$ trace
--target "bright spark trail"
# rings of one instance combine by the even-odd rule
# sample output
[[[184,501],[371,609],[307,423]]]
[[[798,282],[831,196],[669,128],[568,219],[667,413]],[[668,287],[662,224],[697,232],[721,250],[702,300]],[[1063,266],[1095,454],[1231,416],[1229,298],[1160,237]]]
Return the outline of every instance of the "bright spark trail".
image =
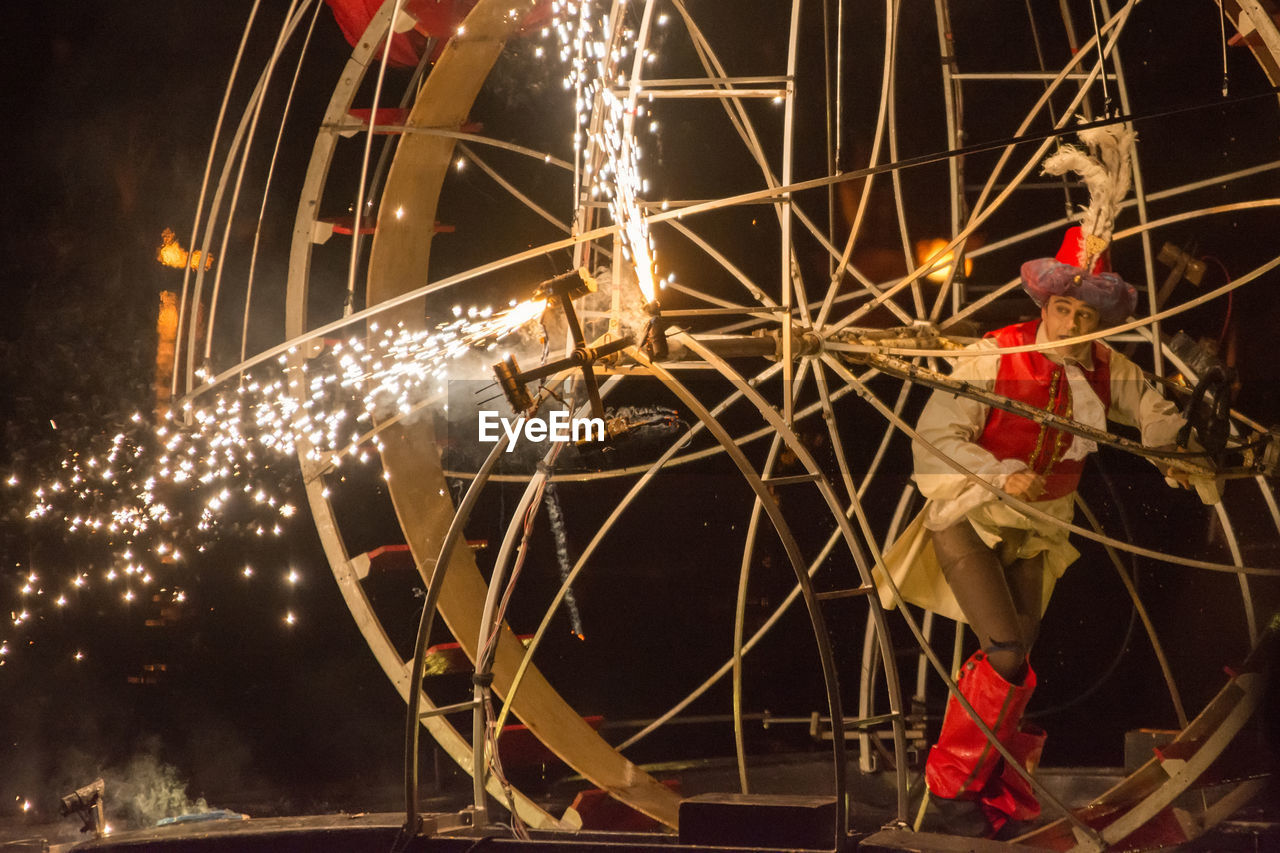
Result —
[[[260,376],[248,374],[211,398],[185,401],[179,414],[153,421],[139,413],[132,416],[127,429],[66,452],[50,472],[8,473],[2,488],[18,499],[27,482],[24,512],[28,525],[65,543],[94,545],[104,557],[54,571],[19,565],[20,583],[10,621],[15,630],[34,622],[43,606],[63,608],[88,589],[105,587],[127,605],[143,593],[160,593],[173,604],[186,600],[174,570],[223,536],[278,537],[299,510],[284,495],[297,472],[296,455],[302,446],[314,460],[334,464],[349,456],[366,463],[381,445],[377,432],[366,427],[374,418],[409,412],[443,390],[451,364],[470,351],[492,349],[542,312],[544,303],[526,300],[503,311],[454,308],[455,318],[428,331],[409,331],[401,327],[373,331],[370,338],[334,342],[306,361],[286,354]],[[10,651],[12,637],[0,636],[0,659]]]
[[[592,15],[593,4],[587,0],[565,0],[552,3],[561,59],[570,67],[564,85],[575,92],[576,123],[574,137],[575,159],[587,184],[586,192],[592,200],[602,196],[608,201],[610,213],[619,230],[625,259],[633,265],[645,303],[655,300],[658,287],[654,245],[639,200],[648,187],[639,170],[641,154],[633,129],[635,119],[644,115],[645,108],[634,103],[634,97],[619,95],[626,92],[627,76],[621,65],[629,56],[636,33],[626,27],[612,30],[607,14]],[[616,41],[604,35],[612,31],[618,34]],[[625,14],[625,2],[618,5],[619,14]],[[598,126],[592,128],[593,114],[599,118]]]
[[[371,328],[369,337],[330,343],[310,358],[292,350],[268,369],[238,377],[235,388],[184,401],[177,415],[153,420],[136,413],[125,430],[67,451],[52,471],[10,472],[1,488],[16,496],[24,490],[27,523],[71,540],[95,543],[110,556],[81,567],[49,571],[20,565],[19,605],[10,614],[16,630],[35,619],[42,601],[62,609],[70,604],[67,594],[105,585],[127,604],[148,588],[158,588],[176,604],[186,600],[182,589],[163,576],[228,532],[251,537],[278,537],[298,510],[283,494],[296,467],[285,467],[303,447],[311,461],[336,468],[347,456],[366,463],[381,446],[373,420],[408,415],[444,389],[451,363],[467,352],[496,349],[498,342],[542,314],[543,302],[513,302],[507,311],[454,308],[454,320],[425,331]],[[608,16],[584,0],[555,0],[554,26],[568,70],[565,85],[576,92],[575,151],[585,186],[576,202],[604,196],[645,301],[653,301],[658,287],[654,247],[639,199],[648,188],[639,171],[641,154],[632,126],[647,108],[637,105],[623,66],[633,50],[634,31],[612,28]],[[561,559],[568,559],[561,526],[554,523]],[[10,639],[0,635],[0,664],[11,649]],[[571,598],[569,605],[575,632],[582,630]],[[182,256],[177,265],[202,262]]]

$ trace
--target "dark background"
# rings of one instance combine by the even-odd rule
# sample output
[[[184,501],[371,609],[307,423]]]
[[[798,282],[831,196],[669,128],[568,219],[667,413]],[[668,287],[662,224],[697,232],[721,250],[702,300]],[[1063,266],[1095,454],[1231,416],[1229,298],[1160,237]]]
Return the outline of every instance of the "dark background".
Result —
[[[372,660],[334,586],[310,525],[303,518],[283,541],[261,548],[233,537],[190,562],[166,582],[188,590],[187,600],[162,627],[161,605],[141,599],[129,608],[104,591],[75,599],[65,612],[46,607],[20,639],[3,630],[11,649],[0,670],[0,814],[16,815],[28,799],[39,821],[57,820],[57,797],[105,773],[118,820],[133,794],[161,790],[181,812],[182,795],[266,813],[370,808],[400,775],[403,706]],[[161,267],[154,258],[164,227],[188,242],[209,140],[250,3],[57,2],[23,7],[7,4],[0,17],[5,33],[4,104],[16,129],[5,141],[0,222],[0,469],[37,475],[69,451],[121,427],[132,412],[151,410],[158,293],[182,288],[182,271]],[[100,559],[24,522],[21,495],[11,488],[0,496],[5,615],[21,607],[15,594],[28,567],[39,567],[49,586],[67,561]],[[327,13],[316,39],[317,53],[339,57],[349,50]],[[266,240],[286,240],[291,218]],[[300,617],[292,628],[282,621],[289,609]],[[291,568],[302,576],[297,586],[284,580]]]
[[[65,613],[46,609],[20,632],[0,631],[11,647],[0,673],[0,814],[13,815],[30,799],[40,820],[54,820],[57,797],[103,773],[118,790],[160,788],[257,813],[394,808],[401,768],[402,707],[353,626],[305,517],[267,548],[235,539],[219,543],[181,570],[188,601],[166,625],[157,605],[133,606],[88,595]],[[6,134],[0,219],[0,470],[38,471],[150,404],[158,292],[181,286],[181,272],[157,266],[153,258],[163,227],[188,237],[212,129],[249,3],[62,2],[4,10]],[[1050,747],[1045,763],[1118,764],[1118,732],[1141,725],[1169,726],[1172,716],[1146,646],[1130,630],[1132,615],[1104,556],[1083,547],[1087,559],[1064,581],[1043,630],[1041,707],[1057,716],[1045,724],[1067,736]],[[1140,581],[1163,620],[1170,655],[1197,678],[1186,699],[1193,710],[1217,689],[1216,668],[1245,652],[1234,580],[1142,566]],[[1186,502],[1169,507],[1146,499],[1159,480],[1131,460],[1104,453],[1085,496],[1113,507],[1112,521],[1142,544],[1222,560],[1226,552],[1208,510]],[[1231,309],[1233,356],[1244,378],[1239,407],[1266,424],[1280,420],[1280,399],[1274,379],[1274,275],[1236,293]],[[672,624],[696,625],[705,611],[723,617],[730,598],[717,573],[699,571],[716,558],[716,546],[688,535],[677,559],[640,565],[620,587],[583,591],[584,611],[616,594],[653,593],[675,568],[686,578],[688,595],[672,596]],[[1225,172],[1237,132],[1255,119],[1225,108],[1186,119],[1180,132],[1140,129],[1157,141],[1180,140],[1187,150],[1154,159],[1152,181],[1207,167]],[[15,592],[30,567],[96,558],[48,535],[32,535],[13,492],[0,492],[3,611],[21,609]],[[1229,258],[1237,274],[1275,253],[1274,230],[1241,216],[1203,240],[1202,250]],[[584,687],[587,704],[610,706],[632,683],[627,673],[569,645],[555,651],[553,668],[595,667]],[[699,489],[676,489],[662,499],[673,518],[707,516],[718,526],[743,518],[743,505],[704,500],[719,487],[716,473],[694,474]],[[1210,61],[1200,56],[1199,90],[1161,90],[1159,67],[1146,73],[1146,104],[1171,106],[1213,98],[1221,82]],[[642,625],[601,626],[596,634],[644,646],[656,670],[690,651],[682,641],[636,639]],[[1145,64],[1186,64],[1194,52],[1189,44],[1143,42],[1153,30],[1135,25],[1131,52]],[[312,50],[334,70],[349,49],[324,11]],[[293,203],[286,194],[263,239],[277,250],[287,246]],[[1274,531],[1245,541],[1247,563],[1275,566]],[[1187,320],[1195,332],[1216,335],[1228,318],[1217,304]],[[1232,55],[1239,94],[1265,88],[1246,56]],[[1202,4],[1187,2],[1188,34],[1217,24]],[[314,121],[327,93],[304,94],[296,122]],[[295,184],[306,161],[302,155],[282,161],[281,186]],[[1272,102],[1264,129],[1248,128],[1278,149]],[[265,316],[260,334],[274,341],[279,319]],[[994,44],[979,46],[984,57],[1008,48],[993,29]],[[1106,739],[1088,736],[1097,719],[1109,720]],[[800,712],[819,705],[804,693],[792,699]],[[261,275],[282,276],[279,251]],[[302,575],[297,586],[283,580],[292,568]],[[300,616],[294,627],[282,623],[290,609]],[[1107,689],[1082,699],[1095,680]],[[1232,189],[1207,189],[1226,200]]]

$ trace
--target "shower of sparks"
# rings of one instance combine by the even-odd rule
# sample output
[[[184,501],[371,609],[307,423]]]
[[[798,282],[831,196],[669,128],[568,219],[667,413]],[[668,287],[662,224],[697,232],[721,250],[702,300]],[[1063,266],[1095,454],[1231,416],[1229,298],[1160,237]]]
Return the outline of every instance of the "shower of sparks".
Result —
[[[289,352],[268,368],[238,377],[234,388],[184,402],[180,411],[156,423],[138,413],[128,428],[67,452],[51,475],[8,473],[0,489],[9,501],[25,492],[27,522],[57,531],[60,539],[94,542],[108,558],[43,576],[27,571],[16,590],[23,603],[9,614],[15,632],[39,618],[37,605],[46,602],[59,609],[72,608],[84,591],[103,589],[127,605],[145,594],[153,600],[162,593],[176,605],[186,600],[183,591],[165,578],[222,535],[278,537],[298,509],[286,496],[288,467],[299,455],[325,474],[350,459],[367,463],[382,446],[373,419],[410,416],[438,393],[443,398],[450,363],[466,352],[497,348],[498,342],[541,314],[544,303],[526,300],[503,311],[455,308],[453,321],[422,332],[397,327],[326,345],[317,355]],[[641,150],[635,138],[636,120],[656,133],[657,123],[636,100],[625,64],[634,57],[636,32],[613,24],[590,0],[553,0],[554,27],[568,72],[564,85],[575,92],[575,155],[582,174],[581,201],[605,198],[645,301],[654,301],[658,287],[654,244],[640,203],[648,188],[640,173]],[[167,231],[156,258],[179,267],[209,268],[212,258],[184,250]],[[0,635],[0,665],[11,647]],[[624,0],[614,5],[620,16],[627,10]],[[291,610],[284,621],[294,625],[298,616]]]
[[[543,312],[546,303],[529,300],[503,310],[455,308],[451,319],[429,331],[411,331],[400,326],[329,344],[308,360],[295,350],[216,394],[186,401],[180,412],[156,422],[134,413],[127,429],[70,451],[44,476],[8,473],[0,487],[7,500],[24,499],[27,523],[52,532],[62,543],[92,543],[103,558],[89,564],[61,570],[21,568],[15,591],[20,605],[9,613],[15,633],[39,618],[40,604],[66,610],[90,590],[102,591],[127,605],[142,598],[182,604],[187,596],[174,583],[178,566],[222,537],[279,537],[299,509],[286,495],[298,453],[329,471],[348,457],[367,463],[382,446],[372,419],[408,415],[443,394],[451,362],[474,350],[490,350]],[[301,573],[291,569],[285,578],[291,587],[301,582]],[[0,635],[0,658],[9,652],[8,638]],[[246,579],[254,573],[247,564],[240,570]],[[298,620],[291,610],[286,625]]]
[[[608,14],[596,14],[591,0],[556,0],[551,6],[562,59],[569,67],[564,85],[575,92],[576,123],[574,136],[575,156],[586,184],[583,191],[593,200],[603,196],[620,231],[624,257],[635,268],[638,284],[646,302],[654,301],[658,289],[654,244],[639,201],[647,186],[639,171],[641,152],[634,133],[634,122],[645,115],[645,108],[635,103],[628,89],[628,78],[623,66],[633,48],[636,34],[626,27],[611,28]],[[617,5],[619,14],[625,14],[625,1]],[[593,127],[592,114],[599,120]]]

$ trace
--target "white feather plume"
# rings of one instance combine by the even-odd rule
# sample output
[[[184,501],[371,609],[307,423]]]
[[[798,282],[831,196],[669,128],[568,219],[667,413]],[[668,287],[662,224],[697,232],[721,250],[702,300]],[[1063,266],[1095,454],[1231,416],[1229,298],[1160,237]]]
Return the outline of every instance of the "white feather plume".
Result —
[[[1138,135],[1127,122],[1080,130],[1078,137],[1087,147],[1087,152],[1071,145],[1065,145],[1044,161],[1042,173],[1059,176],[1071,170],[1078,174],[1090,192],[1090,203],[1083,208],[1079,217],[1084,238],[1081,246],[1080,267],[1088,269],[1098,254],[1110,244],[1116,216],[1123,200],[1131,188],[1132,174],[1132,152]]]

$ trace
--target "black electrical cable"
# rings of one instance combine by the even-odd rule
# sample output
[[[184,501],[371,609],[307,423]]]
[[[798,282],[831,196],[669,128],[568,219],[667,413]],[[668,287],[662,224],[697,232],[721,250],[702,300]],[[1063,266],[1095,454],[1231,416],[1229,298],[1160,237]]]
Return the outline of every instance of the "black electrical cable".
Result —
[[[1062,703],[1025,714],[1030,720],[1051,716],[1076,706],[1094,694],[1111,678],[1127,651],[1132,640],[1138,618],[1138,610],[1136,601],[1131,603],[1128,623],[1118,650],[1112,657],[1108,665],[1089,687]],[[1097,465],[1111,498],[1112,504],[1119,508],[1121,525],[1126,541],[1133,541],[1133,532],[1125,502],[1121,498],[1110,475],[1103,466]],[[1138,578],[1136,560],[1129,554],[1130,574],[1136,593],[1138,586]]]

